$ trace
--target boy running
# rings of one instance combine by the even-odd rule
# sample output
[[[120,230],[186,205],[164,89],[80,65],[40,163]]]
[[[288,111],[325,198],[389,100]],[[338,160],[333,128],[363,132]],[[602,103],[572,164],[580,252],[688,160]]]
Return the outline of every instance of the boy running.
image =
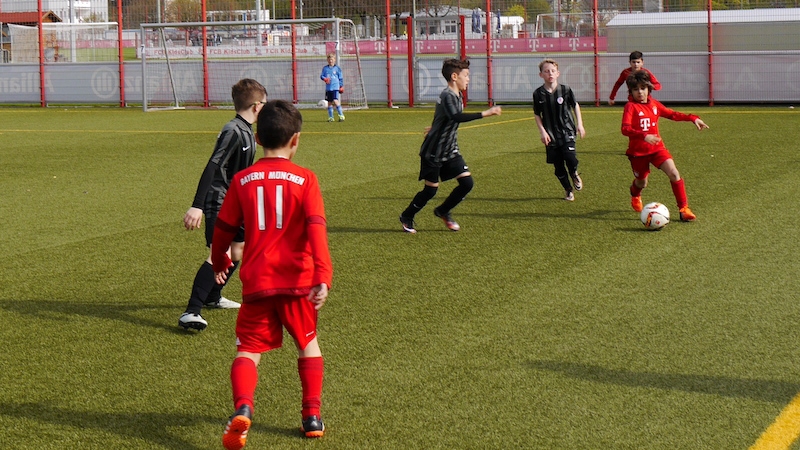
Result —
[[[460,226],[451,218],[451,210],[457,206],[473,188],[474,183],[467,166],[459,151],[457,136],[459,124],[489,116],[502,114],[501,107],[495,106],[479,113],[464,113],[462,92],[467,89],[469,82],[469,60],[448,59],[443,62],[442,74],[447,81],[448,86],[442,91],[436,105],[432,126],[428,129],[419,154],[421,161],[419,180],[424,180],[423,190],[418,192],[409,205],[401,214],[399,219],[404,232],[415,233],[414,216],[436,195],[440,180],[445,181],[455,178],[458,184],[441,205],[434,209],[434,215],[443,220],[446,227],[453,231],[460,231]]]
[[[636,71],[631,74],[626,81],[631,99],[624,107],[621,130],[622,134],[629,137],[629,144],[626,154],[629,158],[635,179],[630,187],[631,205],[635,211],[642,212],[643,206],[640,193],[647,185],[651,164],[662,171],[669,177],[673,193],[676,199],[681,221],[693,221],[697,218],[689,208],[684,183],[669,152],[662,141],[658,129],[658,118],[663,117],[675,121],[684,121],[693,122],[699,131],[708,127],[698,116],[674,111],[666,107],[658,101],[649,96],[653,89],[648,71]]]
[[[609,98],[609,105],[614,105],[618,89],[624,84],[625,84],[628,77],[632,72],[639,70],[644,70],[649,74],[652,86],[654,91],[660,90],[662,86],[656,78],[655,75],[643,66],[643,54],[639,51],[635,51],[629,54],[629,61],[630,67],[623,70],[614,85]]]
[[[559,72],[558,63],[551,59],[546,59],[539,64],[540,76],[544,81],[543,85],[536,89],[533,94],[533,106],[536,122],[540,135],[541,142],[546,146],[546,162],[554,165],[554,172],[565,192],[564,201],[574,201],[573,184],[575,190],[579,191],[583,188],[582,180],[577,171],[579,162],[577,158],[576,147],[576,136],[585,137],[585,132],[580,108],[570,87],[566,85],[558,83]]]
[[[267,100],[267,92],[263,85],[252,79],[242,79],[232,87],[232,95],[236,116],[224,126],[217,138],[216,145],[200,179],[192,205],[184,216],[184,226],[188,231],[200,228],[204,213],[206,218],[205,234],[206,246],[211,248],[215,222],[232,177],[237,172],[251,165],[254,161],[256,144],[252,127],[262,106]],[[206,320],[200,315],[202,307],[230,309],[239,308],[240,304],[220,296],[223,285],[216,284],[210,255],[197,271],[188,304],[184,313],[179,318],[179,326],[185,329],[204,330],[208,325]],[[242,254],[244,233],[240,231],[235,237],[229,249],[227,244],[224,248],[235,262],[233,267],[235,271]]]
[[[237,351],[230,373],[235,412],[230,418],[223,435],[223,444],[227,450],[239,450],[245,445],[254,410],[254,396],[258,380],[257,367],[263,353],[281,347],[284,327],[293,339],[298,350],[297,366],[302,388],[301,430],[307,438],[322,437],[325,429],[320,413],[324,364],[317,338],[318,310],[325,304],[333,273],[327,238],[325,211],[318,179],[311,170],[298,166],[291,161],[297,151],[303,119],[295,107],[283,100],[267,102],[258,117],[257,140],[264,148],[265,156],[250,167],[235,175],[216,222],[212,260],[217,283],[225,283],[234,264],[224,251],[244,224],[246,245],[244,250],[240,274],[243,302],[236,322],[236,339]]]

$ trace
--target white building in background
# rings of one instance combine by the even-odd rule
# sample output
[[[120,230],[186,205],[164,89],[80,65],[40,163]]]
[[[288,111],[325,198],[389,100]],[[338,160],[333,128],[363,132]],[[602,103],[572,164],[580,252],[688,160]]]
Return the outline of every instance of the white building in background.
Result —
[[[42,0],[42,11],[51,11],[57,15],[65,23],[77,23],[90,21],[90,16],[94,22],[104,22],[108,21],[108,2],[105,0]],[[18,12],[29,12],[37,10],[37,0],[0,0],[0,11],[5,13]]]

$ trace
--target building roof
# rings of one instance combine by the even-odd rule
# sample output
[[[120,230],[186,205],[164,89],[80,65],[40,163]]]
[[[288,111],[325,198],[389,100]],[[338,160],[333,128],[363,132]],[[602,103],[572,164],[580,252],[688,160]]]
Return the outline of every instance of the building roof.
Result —
[[[29,12],[0,12],[0,21],[4,24],[35,25],[38,23],[38,11],[31,11]],[[42,13],[42,22],[62,22],[61,18],[51,11],[46,11]]]
[[[684,12],[635,13],[618,14],[606,24],[610,27],[623,26],[683,25],[700,24],[708,24],[708,11],[688,11]],[[800,8],[770,8],[768,9],[738,10],[712,10],[711,17],[711,22],[716,24],[723,23],[763,23],[786,22],[800,22]]]

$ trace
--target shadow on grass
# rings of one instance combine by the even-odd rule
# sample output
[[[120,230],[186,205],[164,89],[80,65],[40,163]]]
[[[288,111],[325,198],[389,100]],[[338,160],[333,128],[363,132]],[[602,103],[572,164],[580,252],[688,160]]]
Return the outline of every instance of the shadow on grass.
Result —
[[[157,309],[168,309],[176,311],[175,305],[157,304],[103,303],[80,303],[68,300],[15,300],[0,301],[0,308],[20,314],[46,319],[61,319],[65,316],[93,317],[108,320],[114,320],[126,322],[137,326],[150,327],[169,331],[186,333],[177,328],[177,313],[173,324],[168,325],[163,322],[140,317],[134,313],[139,311]]]
[[[504,219],[512,220],[533,219],[557,219],[561,218],[574,219],[578,218],[583,219],[609,221],[615,221],[626,220],[621,214],[625,214],[619,210],[597,210],[579,213],[530,212],[502,213],[468,213],[470,212],[461,213],[458,215],[478,217]]]
[[[735,398],[744,398],[781,404],[785,404],[800,392],[800,384],[780,381],[740,379],[718,376],[679,374],[666,374],[610,369],[595,365],[553,361],[531,361],[526,364],[532,369],[559,373],[569,377],[589,381],[626,386],[664,389],[721,396]]]
[[[170,432],[169,430],[210,424],[219,427],[219,434],[207,437],[207,441],[221,443],[222,434],[227,418],[183,414],[144,412],[112,413],[97,411],[76,411],[47,404],[35,403],[0,403],[0,416],[30,420],[38,423],[72,427],[80,429],[82,433],[90,433],[94,432],[115,434],[127,440],[138,440],[153,443],[168,449],[187,450],[208,448],[207,444],[199,447]],[[301,438],[299,427],[290,429],[266,426],[254,422],[250,430],[251,433],[268,434]],[[19,430],[20,435],[32,432]]]

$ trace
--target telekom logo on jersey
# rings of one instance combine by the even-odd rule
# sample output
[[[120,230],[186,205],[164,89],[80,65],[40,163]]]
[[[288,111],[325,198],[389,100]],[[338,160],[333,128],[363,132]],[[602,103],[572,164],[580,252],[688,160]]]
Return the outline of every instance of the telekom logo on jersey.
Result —
[[[640,125],[642,130],[647,132],[650,128],[651,123],[651,119],[649,118],[640,118]]]

